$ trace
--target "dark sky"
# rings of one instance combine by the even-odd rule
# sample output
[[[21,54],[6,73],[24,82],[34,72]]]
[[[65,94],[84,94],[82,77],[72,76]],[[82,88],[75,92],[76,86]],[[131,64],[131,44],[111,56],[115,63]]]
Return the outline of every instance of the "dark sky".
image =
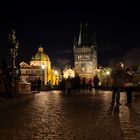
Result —
[[[130,2],[124,3],[117,1],[118,3],[112,1],[108,3],[104,1],[77,1],[51,1],[31,1],[22,1],[8,1],[0,5],[0,46],[1,48],[0,53],[1,59],[4,55],[9,61],[9,55],[8,34],[13,27],[16,31],[16,35],[21,44],[19,51],[18,60],[21,61],[26,61],[30,60],[32,56],[36,53],[40,42],[44,48],[44,50],[49,56],[51,60],[53,65],[61,63],[67,61],[72,60],[73,56],[73,44],[74,36],[78,38],[79,32],[79,28],[80,22],[86,21],[88,25],[89,30],[96,33],[96,39],[98,47],[98,60],[99,64],[103,65],[107,65],[109,61],[113,58],[121,56],[125,54],[134,48],[138,48],[140,44],[140,21],[139,4]]]

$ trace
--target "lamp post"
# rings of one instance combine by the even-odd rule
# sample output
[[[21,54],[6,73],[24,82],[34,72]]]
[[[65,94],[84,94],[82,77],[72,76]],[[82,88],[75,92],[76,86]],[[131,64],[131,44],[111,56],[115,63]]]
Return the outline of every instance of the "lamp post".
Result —
[[[41,65],[41,67],[43,71],[43,86],[45,83],[45,72],[44,72],[46,67],[44,63]]]

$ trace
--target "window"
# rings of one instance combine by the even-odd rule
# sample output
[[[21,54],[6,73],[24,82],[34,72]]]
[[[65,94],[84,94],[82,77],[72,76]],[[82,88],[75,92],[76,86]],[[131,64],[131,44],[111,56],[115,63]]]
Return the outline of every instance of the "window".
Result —
[[[78,59],[81,59],[81,55],[78,55]]]

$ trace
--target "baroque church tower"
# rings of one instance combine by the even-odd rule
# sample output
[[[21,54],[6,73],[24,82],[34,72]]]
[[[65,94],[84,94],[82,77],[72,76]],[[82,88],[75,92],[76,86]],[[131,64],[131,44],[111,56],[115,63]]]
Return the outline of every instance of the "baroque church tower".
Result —
[[[85,24],[81,24],[80,26],[80,30],[78,42],[77,42],[75,38],[74,43],[74,48],[73,46],[74,52],[74,62],[75,72],[77,75],[78,73],[80,77],[84,77],[90,79],[88,78],[93,78],[94,74],[95,75],[97,68],[97,47],[95,39],[95,32],[94,34],[94,38],[93,36],[89,34],[87,27],[87,26],[86,22]]]

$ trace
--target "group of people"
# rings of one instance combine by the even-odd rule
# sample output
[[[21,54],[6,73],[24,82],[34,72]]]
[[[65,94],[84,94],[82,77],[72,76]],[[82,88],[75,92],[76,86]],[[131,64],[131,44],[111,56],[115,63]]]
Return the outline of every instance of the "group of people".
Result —
[[[126,105],[130,105],[132,100],[132,88],[133,76],[134,72],[133,71],[130,67],[125,67],[127,68],[124,67],[122,62],[120,62],[116,64],[114,70],[113,68],[111,76],[112,78],[112,101],[111,103],[112,105],[116,103],[118,105],[122,104],[120,102],[120,91],[123,90],[125,91],[127,96],[127,100]]]
[[[76,92],[80,92],[80,90],[86,90],[86,89],[90,91],[91,91],[93,87],[96,89],[98,88],[99,84],[99,79],[97,75],[94,75],[96,76],[92,79],[86,79],[85,77],[81,78],[79,77],[81,76],[77,75],[73,78],[69,77],[66,79],[62,79],[62,81],[61,81],[59,86],[62,91],[66,91],[67,93],[71,93],[72,90],[75,94],[75,90]]]
[[[111,76],[112,82],[112,100],[111,104],[114,105],[116,103],[118,105],[120,105],[120,93],[122,90],[126,92],[127,98],[127,100],[126,105],[130,105],[132,101],[133,82],[134,71],[129,67],[124,67],[123,63],[122,62],[118,62],[112,70]],[[93,79],[88,79],[88,81],[85,77],[81,78],[78,75],[74,78],[68,77],[68,79],[62,79],[59,86],[61,90],[67,93],[71,93],[72,91],[80,92],[81,88],[83,90],[88,89],[90,91],[93,89],[91,88],[95,88],[95,92],[98,89],[100,80],[99,79],[98,75],[95,75]]]
[[[47,81],[47,85],[45,85],[43,81],[42,81],[40,77],[39,76],[36,80],[32,81],[31,82],[32,86],[32,90],[37,90],[39,93],[39,91],[44,89],[51,90],[52,90],[53,87],[50,80]]]

